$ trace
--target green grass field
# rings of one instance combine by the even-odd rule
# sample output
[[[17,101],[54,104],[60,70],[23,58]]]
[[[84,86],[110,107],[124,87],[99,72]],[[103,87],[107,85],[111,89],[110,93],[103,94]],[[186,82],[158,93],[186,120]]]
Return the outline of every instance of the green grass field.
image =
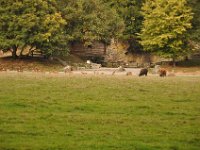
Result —
[[[200,77],[178,77],[170,78],[148,77],[116,77],[102,76],[97,77],[85,76],[74,76],[58,77],[15,74],[0,74],[0,150],[200,150]]]

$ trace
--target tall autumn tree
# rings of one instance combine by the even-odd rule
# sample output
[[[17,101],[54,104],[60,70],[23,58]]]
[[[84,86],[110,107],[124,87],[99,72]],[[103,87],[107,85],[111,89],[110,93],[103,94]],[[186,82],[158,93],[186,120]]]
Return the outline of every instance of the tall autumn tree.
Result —
[[[140,35],[141,39],[141,43],[146,51],[154,52],[165,57],[168,57],[173,58],[174,62],[177,57],[187,54],[188,50],[187,43],[188,41],[186,33],[187,33],[187,30],[191,28],[192,13],[190,8],[185,0],[146,0],[142,8],[144,17],[144,19],[142,31]]]
[[[17,56],[17,50],[21,50],[21,55],[24,48],[28,46],[35,49],[39,49],[45,54],[52,54],[60,48],[63,48],[66,43],[65,37],[63,33],[63,28],[66,23],[59,12],[57,10],[55,6],[55,0],[19,0],[21,1],[15,0],[0,0],[0,49],[7,50],[12,50],[12,55],[15,59]]]

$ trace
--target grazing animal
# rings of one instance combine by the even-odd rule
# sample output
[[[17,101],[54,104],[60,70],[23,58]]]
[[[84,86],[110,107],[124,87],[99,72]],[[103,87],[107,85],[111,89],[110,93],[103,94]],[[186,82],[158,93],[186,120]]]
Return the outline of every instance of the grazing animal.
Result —
[[[40,72],[40,69],[38,68],[34,68],[35,73],[36,72]]]
[[[95,69],[94,74],[95,75],[99,75],[99,71],[96,71]]]
[[[73,71],[72,67],[68,65],[65,67],[64,68],[64,72],[67,73],[71,73],[71,71]]]
[[[146,68],[144,68],[140,70],[139,76],[147,76],[148,72],[148,69]]]
[[[18,68],[17,69],[18,72],[23,72],[23,68],[21,66]]]
[[[82,72],[81,70],[81,74],[86,75],[88,74],[86,72]]]
[[[117,70],[119,72],[124,72],[125,70],[125,68],[121,66],[119,66]]]
[[[4,69],[1,65],[0,67],[0,71],[4,71]]]
[[[160,70],[159,68],[159,76],[162,77],[166,77],[167,72],[166,69],[161,68]]]
[[[155,74],[157,74],[159,72],[160,66],[161,65],[155,65],[155,66],[152,73]]]
[[[128,76],[132,76],[132,72],[127,72],[126,75]]]

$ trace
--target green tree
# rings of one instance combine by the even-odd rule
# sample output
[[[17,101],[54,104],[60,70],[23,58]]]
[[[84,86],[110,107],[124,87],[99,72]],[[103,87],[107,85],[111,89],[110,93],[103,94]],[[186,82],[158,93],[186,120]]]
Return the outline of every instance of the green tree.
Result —
[[[144,4],[142,8],[144,17],[143,27],[140,35],[141,41],[141,43],[146,51],[154,52],[165,57],[168,57],[173,58],[174,62],[177,57],[180,56],[187,54],[188,50],[187,43],[188,41],[186,33],[187,33],[187,30],[191,28],[192,13],[190,7],[188,7],[186,0],[147,0]]]
[[[129,44],[130,44],[129,51],[132,52],[141,52],[142,50],[142,48],[138,41],[138,34],[141,30],[143,18],[143,14],[142,16],[141,11],[142,4],[144,0],[102,0],[107,3],[111,6],[111,7],[116,9],[118,13],[123,20],[125,25],[125,29],[120,39],[124,40],[128,40]]]
[[[12,50],[12,55],[15,59],[17,56],[17,50],[21,50],[21,54],[26,47],[29,46],[33,49],[39,49],[45,54],[52,54],[58,50],[66,45],[66,39],[63,32],[64,26],[66,22],[62,17],[60,13],[56,9],[54,0],[20,0],[22,1],[14,0],[0,0],[0,49],[7,50]]]
[[[71,41],[80,41],[84,43],[85,45],[89,45],[94,41],[110,42],[109,41],[110,39],[114,37],[118,37],[122,32],[124,28],[124,25],[122,20],[118,15],[115,10],[115,9],[110,8],[107,4],[103,3],[99,0],[61,0],[63,1],[58,1],[59,7],[61,11],[64,18],[68,24],[65,27],[65,31]]]
[[[190,1],[188,0],[188,2],[190,5],[192,9],[192,11],[194,14],[194,16],[192,20],[192,27],[193,27],[190,31],[189,29],[190,40],[192,41],[190,41],[192,48],[199,50],[200,48],[200,1],[198,0],[194,0]]]
[[[192,25],[193,27],[190,31],[191,34],[190,35],[191,38],[196,41],[200,41],[200,1],[198,0],[191,0],[193,1],[188,1],[188,2],[190,5],[192,9],[192,11],[194,14],[194,18],[192,20]]]

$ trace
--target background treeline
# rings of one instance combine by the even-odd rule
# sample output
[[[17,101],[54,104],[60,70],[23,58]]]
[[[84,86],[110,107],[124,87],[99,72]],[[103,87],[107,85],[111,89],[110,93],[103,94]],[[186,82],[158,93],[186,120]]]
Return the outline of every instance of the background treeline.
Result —
[[[69,52],[69,44],[75,41],[83,42],[87,46],[91,45],[93,41],[100,41],[108,44],[112,38],[123,40],[129,42],[130,45],[129,52],[137,52],[146,51],[159,54],[168,57],[176,58],[181,55],[186,55],[198,47],[200,39],[200,9],[200,0],[194,0],[190,1],[182,0],[100,0],[18,0],[0,0],[0,48],[4,51],[11,51],[14,58],[18,57],[15,51],[20,50],[22,55],[25,49],[31,51],[38,49],[48,56],[65,54]]]

